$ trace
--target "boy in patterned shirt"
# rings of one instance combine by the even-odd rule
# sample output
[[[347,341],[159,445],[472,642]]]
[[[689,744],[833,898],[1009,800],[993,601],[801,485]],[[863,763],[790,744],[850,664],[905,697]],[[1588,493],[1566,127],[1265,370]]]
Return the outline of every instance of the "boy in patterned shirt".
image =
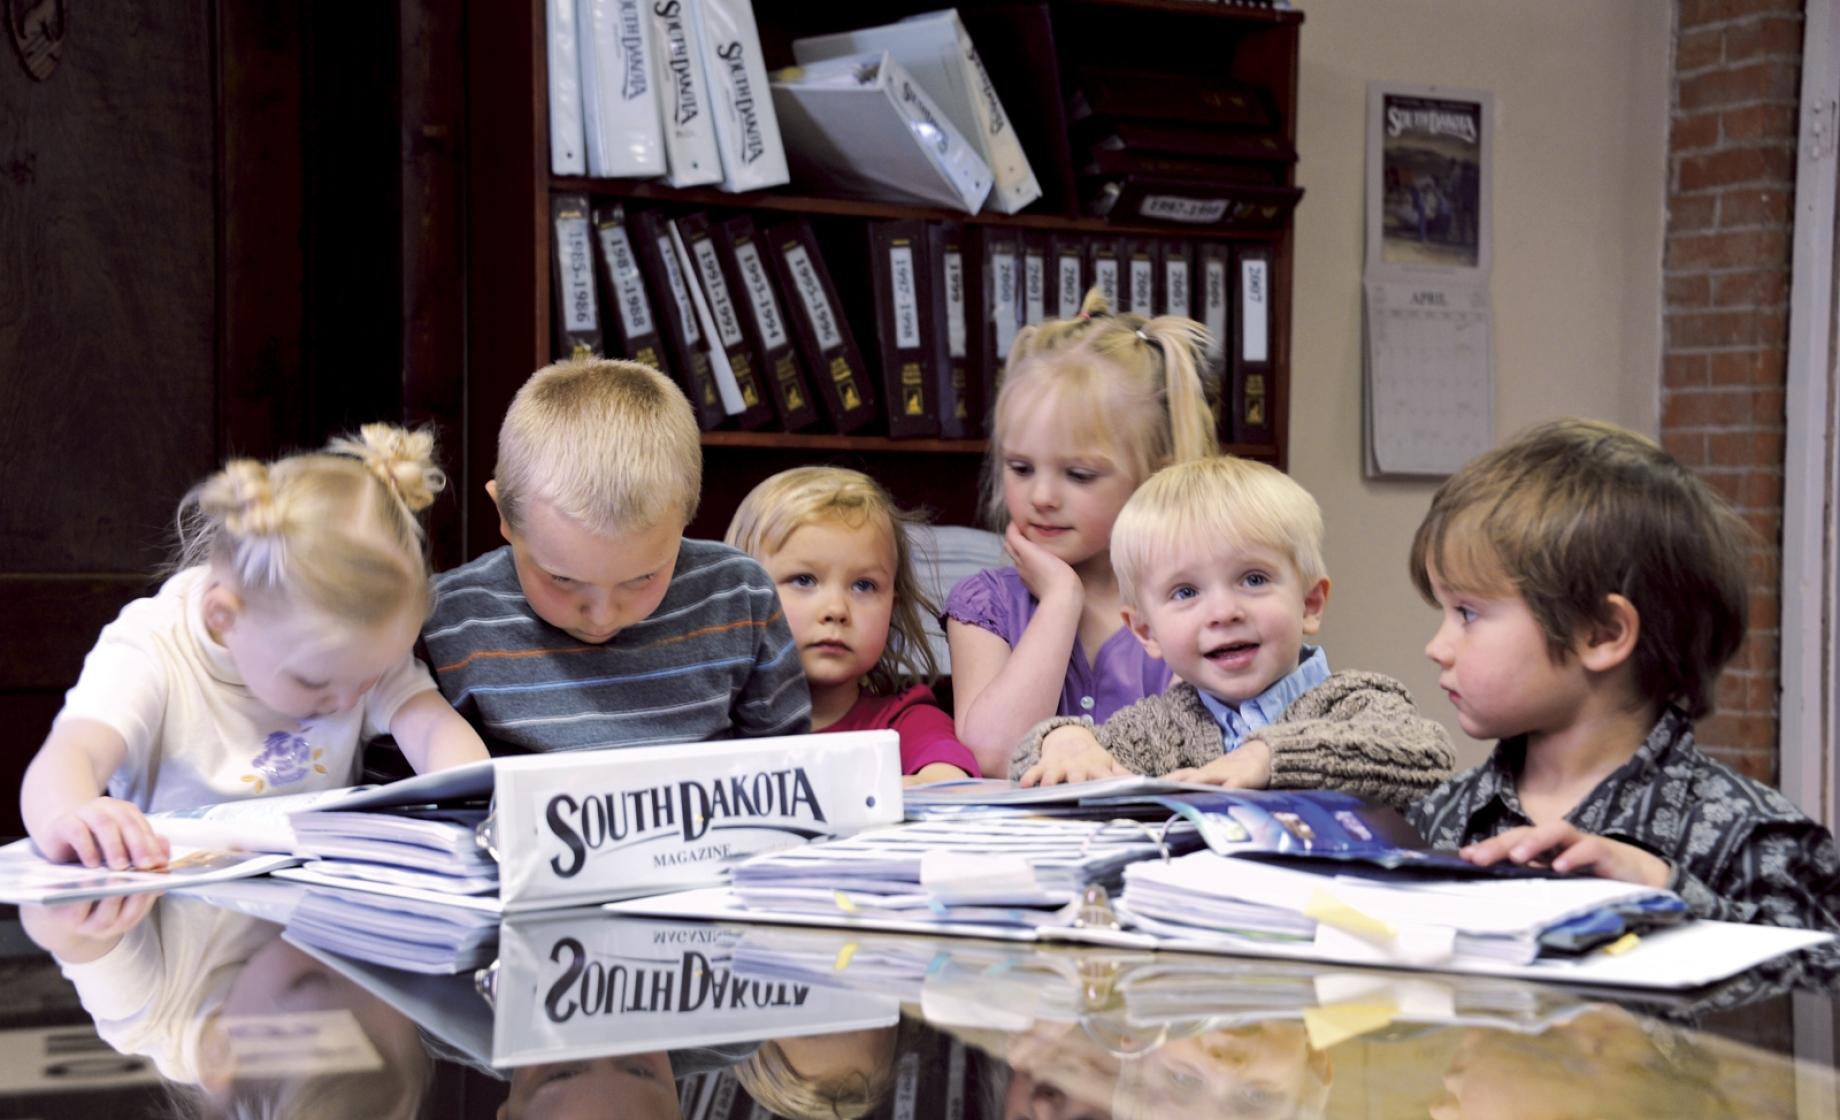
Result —
[[[1443,784],[1412,810],[1411,820],[1434,846],[1455,847],[1477,864],[1539,862],[1675,891],[1702,917],[1833,930],[1840,910],[1840,854],[1831,835],[1777,792],[1707,757],[1693,745],[1692,719],[1710,710],[1717,676],[1744,639],[1747,617],[1746,554],[1751,532],[1705,484],[1652,442],[1624,429],[1590,420],[1545,423],[1467,465],[1440,488],[1413,542],[1410,573],[1421,593],[1444,613],[1427,651],[1468,735],[1500,740],[1488,762]]]

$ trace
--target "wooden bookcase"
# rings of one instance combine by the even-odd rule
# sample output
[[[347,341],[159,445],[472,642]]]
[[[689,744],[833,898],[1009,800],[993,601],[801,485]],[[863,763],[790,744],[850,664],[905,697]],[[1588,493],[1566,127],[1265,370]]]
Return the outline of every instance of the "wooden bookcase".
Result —
[[[1273,248],[1272,440],[1254,445],[1227,445],[1228,451],[1284,465],[1287,460],[1293,226],[1250,233],[1171,224],[1128,225],[1080,215],[1064,102],[1073,68],[1083,63],[1135,69],[1223,75],[1267,90],[1284,139],[1295,147],[1300,13],[1201,0],[1067,0],[1035,5],[967,3],[959,6],[1042,183],[1045,195],[1021,215],[959,213],[891,203],[819,197],[790,188],[736,195],[712,189],[673,189],[657,181],[563,177],[550,174],[543,0],[470,5],[467,26],[466,291],[468,314],[461,479],[467,508],[464,555],[472,556],[499,543],[496,517],[481,488],[492,469],[497,426],[512,395],[531,371],[552,360],[550,199],[553,192],[726,211],[804,214],[828,222],[884,218],[945,219],[1036,230],[1255,241]],[[786,467],[822,461],[861,468],[881,480],[906,505],[928,507],[943,522],[974,523],[985,441],[719,431],[705,434],[705,495],[691,534],[719,538],[738,500],[759,480]],[[938,8],[938,0],[865,6],[816,0],[756,0],[755,10],[768,69],[791,64],[790,40]],[[865,351],[871,350],[864,324],[856,326]],[[1013,28],[1039,27],[1019,42]]]

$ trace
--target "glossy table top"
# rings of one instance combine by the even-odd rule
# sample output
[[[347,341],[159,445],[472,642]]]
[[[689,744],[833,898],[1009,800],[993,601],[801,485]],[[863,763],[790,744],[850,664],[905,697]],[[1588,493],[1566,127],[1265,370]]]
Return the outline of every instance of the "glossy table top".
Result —
[[[1504,980],[1137,951],[1048,949],[973,941],[612,918],[592,910],[508,920],[482,955],[492,965],[445,976],[394,971],[300,946],[262,908],[169,895],[139,916],[88,904],[57,912],[0,910],[0,1116],[245,1116],[670,1117],[856,1116],[990,1118],[1161,1117],[1823,1117],[1840,1115],[1835,1075],[1836,1015],[1825,958],[1789,959],[1708,990],[1664,995],[1593,991]],[[95,931],[118,951],[66,977],[27,932],[68,948]]]

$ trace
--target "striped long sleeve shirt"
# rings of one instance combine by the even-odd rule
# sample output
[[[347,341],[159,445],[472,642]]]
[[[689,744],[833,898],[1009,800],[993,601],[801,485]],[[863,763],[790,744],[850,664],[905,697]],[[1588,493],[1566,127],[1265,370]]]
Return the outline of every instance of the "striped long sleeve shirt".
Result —
[[[508,545],[436,578],[437,604],[421,635],[431,667],[444,695],[499,753],[578,750],[809,732],[810,699],[797,652],[771,580],[755,559],[719,543],[685,539],[679,553],[669,588],[658,609],[602,645],[586,645],[538,618],[521,591]]]

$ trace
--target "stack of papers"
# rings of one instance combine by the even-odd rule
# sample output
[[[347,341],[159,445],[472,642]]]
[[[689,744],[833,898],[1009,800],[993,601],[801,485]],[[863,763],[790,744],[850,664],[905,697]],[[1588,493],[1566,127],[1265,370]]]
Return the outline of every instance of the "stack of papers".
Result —
[[[733,874],[736,896],[746,907],[869,915],[912,915],[939,920],[1031,925],[1055,921],[1054,910],[1078,901],[1089,886],[1114,886],[1128,864],[1163,856],[1173,847],[1198,845],[1193,827],[1183,822],[1165,831],[1133,821],[1100,821],[1000,816],[910,823],[758,857],[740,865]]]
[[[405,971],[437,975],[454,975],[486,966],[496,957],[500,918],[477,910],[396,896],[388,897],[371,893],[312,888],[304,891],[287,924],[286,933],[295,942]]]
[[[1312,866],[1220,855],[1212,851],[1127,868],[1121,907],[1138,926],[1161,934],[1204,939],[1216,934],[1315,941],[1351,939],[1370,944],[1379,956],[1428,962],[1462,956],[1526,964],[1540,956],[1545,938],[1570,923],[1639,914],[1685,916],[1684,903],[1666,891],[1594,877],[1444,879],[1346,874],[1346,865],[1325,861]]]
[[[306,868],[320,875],[397,887],[404,886],[445,894],[474,895],[498,891],[498,865],[481,842],[480,827],[489,815],[485,806],[452,808],[429,806],[362,812],[311,812],[298,815],[293,822],[300,854],[315,858]]]

